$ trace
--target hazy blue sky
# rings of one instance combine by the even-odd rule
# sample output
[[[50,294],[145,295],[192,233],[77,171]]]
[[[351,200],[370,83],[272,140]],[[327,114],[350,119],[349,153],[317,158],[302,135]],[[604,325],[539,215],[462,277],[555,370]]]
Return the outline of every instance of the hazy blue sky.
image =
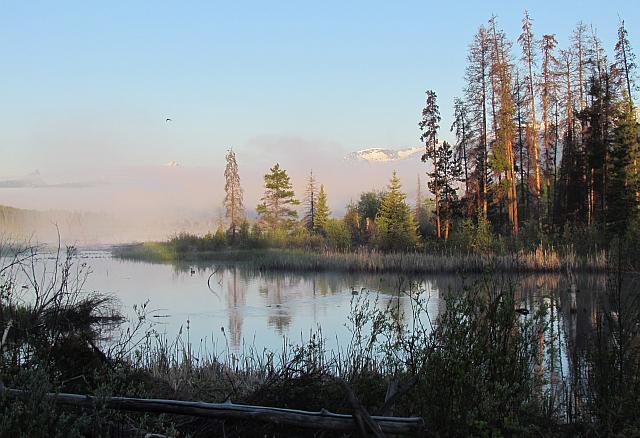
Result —
[[[636,1],[555,1],[389,2],[283,2],[77,1],[2,1],[0,17],[0,152],[0,178],[16,177],[38,169],[44,174],[72,175],[67,179],[101,179],[103,169],[126,166],[150,166],[176,160],[184,166],[202,166],[221,173],[224,149],[234,145],[245,164],[265,164],[313,151],[339,159],[347,152],[370,146],[405,147],[417,144],[417,124],[426,88],[437,90],[443,116],[442,136],[447,137],[453,97],[460,94],[465,64],[466,48],[476,30],[493,12],[512,40],[519,34],[523,9],[527,8],[534,20],[535,34],[556,33],[563,47],[578,20],[594,24],[608,51],[612,49],[619,15],[625,18],[633,46],[640,50],[640,8]],[[290,148],[271,147],[282,137]],[[297,148],[292,139],[300,139],[307,147]]]

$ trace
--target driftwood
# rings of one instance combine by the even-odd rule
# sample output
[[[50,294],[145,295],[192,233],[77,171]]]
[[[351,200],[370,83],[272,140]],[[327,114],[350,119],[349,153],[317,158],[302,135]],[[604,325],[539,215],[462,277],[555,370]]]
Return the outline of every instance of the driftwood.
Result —
[[[291,409],[233,404],[232,402],[217,403],[156,399],[146,399],[122,397],[107,397],[103,398],[86,395],[63,393],[48,393],[45,397],[60,404],[81,407],[93,407],[99,405],[109,409],[184,415],[223,419],[232,419],[251,420],[307,428],[343,431],[351,431],[358,430],[357,420],[351,415],[333,413],[323,409],[319,412],[314,412]],[[419,417],[396,417],[370,416],[369,418],[381,432],[392,434],[398,434],[415,432],[423,428],[423,419]],[[0,384],[0,394],[10,398],[22,399],[30,397],[29,391],[5,388]]]
[[[376,438],[386,438],[380,424],[375,422],[363,406],[351,388],[344,379],[338,379],[339,383],[343,387],[354,410],[354,414],[353,416],[363,437],[367,437],[369,435],[366,430],[370,430]]]
[[[392,414],[392,408],[397,399],[407,393],[418,381],[417,376],[412,376],[408,381],[404,382],[400,382],[394,381],[390,382],[387,392],[385,396],[385,402],[382,408],[380,409],[379,414],[383,416],[388,416]]]

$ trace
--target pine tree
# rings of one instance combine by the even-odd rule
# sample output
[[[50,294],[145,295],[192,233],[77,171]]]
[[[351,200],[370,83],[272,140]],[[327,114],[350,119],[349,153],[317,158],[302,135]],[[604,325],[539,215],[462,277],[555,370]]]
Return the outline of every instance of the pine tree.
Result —
[[[558,61],[555,55],[554,51],[557,45],[557,41],[554,34],[544,35],[540,43],[543,59],[542,63],[541,80],[539,87],[541,98],[543,122],[543,143],[545,155],[544,177],[545,181],[547,206],[547,218],[550,218],[552,210],[551,180],[554,172],[553,166],[552,147],[552,124],[551,120],[552,116],[551,112],[556,100],[556,92],[557,84],[555,80],[555,72]]]
[[[637,212],[638,205],[636,197],[637,181],[634,172],[633,157],[637,154],[639,149],[638,140],[640,133],[639,125],[634,116],[633,107],[628,103],[628,97],[620,102],[617,117],[611,151],[611,168],[609,182],[607,189],[609,193],[607,197],[608,201],[607,208],[607,229],[611,232],[617,234],[624,234],[630,221]]]
[[[327,204],[327,197],[324,189],[324,185],[320,185],[320,190],[318,194],[317,202],[316,211],[314,218],[314,230],[319,233],[325,234],[326,230],[326,226],[330,218],[331,213]]]
[[[313,171],[311,171],[307,180],[307,188],[306,188],[304,201],[307,208],[306,213],[303,220],[306,228],[310,231],[314,229],[314,224],[316,212],[316,207],[318,195],[317,192],[316,181],[313,175]]]
[[[426,101],[425,106],[422,112],[422,118],[419,123],[419,127],[422,132],[420,139],[425,145],[425,152],[420,159],[424,162],[431,159],[434,169],[436,169],[438,156],[437,151],[438,144],[437,137],[437,132],[439,128],[439,123],[441,119],[437,102],[437,97],[434,91],[430,90],[426,92]],[[441,238],[441,222],[439,206],[440,191],[437,179],[433,179],[429,186],[435,197],[436,207],[436,236],[438,240]]]
[[[454,120],[451,126],[450,130],[455,132],[457,141],[456,148],[456,152],[462,163],[464,171],[465,195],[469,192],[469,160],[468,160],[470,137],[470,121],[469,121],[467,108],[465,102],[459,98],[454,98]]]
[[[444,141],[441,146],[437,149],[437,154],[436,167],[430,175],[431,177],[430,188],[436,183],[440,189],[441,196],[439,200],[440,204],[439,208],[444,226],[444,239],[448,240],[454,210],[458,199],[456,185],[461,180],[462,172],[460,161],[456,156],[452,147],[448,142]]]
[[[523,85],[518,71],[517,70],[514,85],[514,89],[515,93],[514,97],[514,101],[516,108],[517,132],[518,148],[518,157],[516,167],[520,172],[520,192],[519,199],[523,206],[524,214],[525,219],[528,214],[527,210],[529,199],[526,183],[528,176],[525,178],[525,168],[528,168],[527,175],[528,175],[530,166],[530,157],[525,154],[525,142],[526,136],[524,133],[524,114],[526,111],[526,106],[523,97],[522,89]],[[525,156],[529,159],[526,160],[527,164],[525,167]]]
[[[226,212],[226,217],[229,223],[229,230],[232,240],[235,240],[237,230],[245,218],[243,202],[243,191],[240,184],[240,179],[238,171],[238,167],[235,154],[231,148],[225,156],[226,160],[226,166],[224,174],[225,178],[225,193],[224,204]]]
[[[279,164],[277,163],[270,169],[270,173],[264,175],[265,189],[264,195],[261,199],[262,203],[257,206],[256,210],[260,217],[262,223],[267,229],[272,231],[278,229],[290,230],[298,216],[297,211],[290,207],[301,204],[295,197],[289,177],[285,170],[280,168]]]
[[[515,172],[515,159],[513,148],[515,108],[513,103],[512,80],[512,65],[510,61],[510,50],[511,44],[502,30],[498,30],[495,16],[489,20],[492,46],[491,57],[491,72],[492,94],[494,137],[491,160],[491,168],[498,177],[497,191],[500,199],[506,193],[507,207],[507,214],[513,235],[517,235],[519,231],[518,206],[517,199],[517,184]]]
[[[536,117],[536,106],[535,99],[536,95],[534,86],[535,78],[534,69],[536,61],[535,41],[532,29],[532,22],[526,10],[522,22],[522,32],[518,39],[522,50],[522,61],[526,64],[527,74],[525,80],[527,84],[525,98],[529,104],[529,110],[526,115],[529,127],[529,156],[534,173],[533,188],[533,192],[536,199],[536,209],[538,222],[540,219],[540,210],[541,178],[538,141],[538,131]]]
[[[621,85],[626,86],[626,94],[628,97],[628,103],[631,108],[633,108],[633,96],[632,92],[634,80],[634,73],[636,68],[635,57],[628,38],[628,33],[625,27],[624,20],[621,19],[618,30],[618,39],[615,46],[616,69],[619,82]]]
[[[466,82],[465,93],[470,115],[472,142],[476,163],[474,175],[476,195],[478,209],[482,211],[483,217],[487,218],[488,208],[488,153],[487,110],[488,81],[490,62],[490,39],[485,27],[481,25],[469,48],[465,78]]]
[[[401,190],[401,186],[400,181],[395,171],[394,171],[387,191],[382,199],[381,205],[376,218],[376,242],[381,248],[391,250],[404,250],[414,246],[417,239],[415,228],[410,208],[405,201],[406,196]]]
[[[573,72],[574,78],[574,85],[576,92],[578,106],[577,107],[579,111],[583,111],[586,105],[586,97],[588,93],[586,82],[587,76],[586,71],[588,63],[587,54],[587,48],[588,44],[587,37],[588,28],[584,23],[579,22],[574,31],[572,37],[572,45],[570,50],[576,58],[575,67]]]
[[[581,71],[584,53],[579,53],[584,50],[581,34],[574,34],[575,41],[572,50],[561,50],[558,75],[561,79],[564,96],[562,103],[564,110],[564,134],[555,136],[557,141],[561,136],[563,140],[562,157],[559,170],[560,176],[557,182],[555,192],[555,212],[556,222],[561,225],[567,223],[577,224],[584,222],[586,210],[584,200],[587,196],[586,181],[586,169],[583,149],[580,142],[583,137],[584,123],[582,123],[579,130],[576,124],[576,115],[573,109],[584,104],[581,100],[580,92],[581,86],[574,84],[583,80]],[[574,97],[577,91],[579,98]]]
[[[603,79],[593,75],[590,81],[589,97],[592,102],[579,114],[584,123],[586,127],[583,139],[586,157],[588,192],[588,223],[597,222],[604,219],[606,207],[606,194],[609,144],[611,139],[610,126],[611,103],[609,87],[609,81],[607,72],[603,70]]]

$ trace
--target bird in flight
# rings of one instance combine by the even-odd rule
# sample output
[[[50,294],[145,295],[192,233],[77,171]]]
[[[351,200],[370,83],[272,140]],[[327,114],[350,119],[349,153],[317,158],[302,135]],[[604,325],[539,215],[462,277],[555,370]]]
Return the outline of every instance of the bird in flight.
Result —
[[[166,118],[165,122],[172,122],[172,119],[170,118]]]

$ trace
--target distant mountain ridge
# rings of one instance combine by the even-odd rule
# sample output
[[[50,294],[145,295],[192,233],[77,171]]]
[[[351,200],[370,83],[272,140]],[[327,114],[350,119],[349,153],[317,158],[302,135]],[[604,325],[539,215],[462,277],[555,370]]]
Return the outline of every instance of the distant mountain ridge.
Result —
[[[422,153],[424,147],[420,146],[399,149],[378,148],[378,147],[364,149],[353,152],[344,157],[345,160],[350,161],[363,161],[371,163],[379,163],[397,161],[415,157]]]

